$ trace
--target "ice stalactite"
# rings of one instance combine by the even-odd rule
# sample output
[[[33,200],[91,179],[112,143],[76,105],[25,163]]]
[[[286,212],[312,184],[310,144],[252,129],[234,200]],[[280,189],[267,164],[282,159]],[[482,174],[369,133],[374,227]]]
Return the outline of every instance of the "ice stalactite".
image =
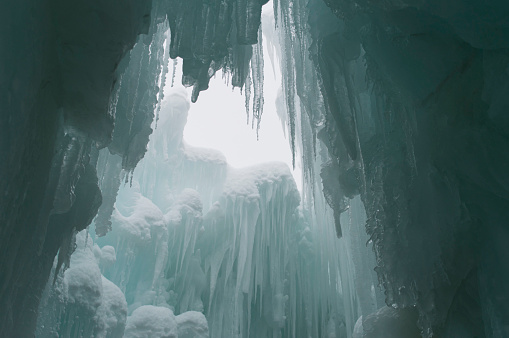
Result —
[[[169,6],[168,17],[171,33],[170,56],[173,60],[179,57],[183,59],[183,74],[182,83],[186,86],[193,86],[192,103],[197,100],[200,92],[208,88],[210,78],[221,68],[231,79],[231,84],[242,89],[248,76],[253,45],[258,43],[260,50],[259,31],[262,7],[268,1],[250,0],[234,0],[209,2],[198,0],[188,3],[172,0]],[[257,78],[253,78],[255,95],[254,108],[256,114],[261,116],[260,110],[263,105],[263,98],[262,91],[263,81],[259,81],[259,77],[263,72],[263,62],[260,58],[262,52],[255,54],[253,73],[258,74]]]
[[[328,329],[314,332],[315,336],[320,332],[329,332],[330,336],[351,335],[356,319],[364,312],[358,310],[366,291],[371,301],[371,294],[380,294],[376,277],[369,274],[374,265],[368,264],[357,266],[351,262],[353,255],[369,258],[372,253],[367,249],[354,252],[349,244],[349,238],[336,239],[343,235],[341,214],[350,208],[346,196],[355,197],[355,189],[346,193],[340,184],[341,178],[338,178],[339,166],[336,158],[327,151],[328,137],[324,138],[324,130],[327,126],[327,106],[323,97],[316,68],[313,64],[311,51],[316,47],[312,39],[312,35],[304,31],[301,27],[309,27],[308,20],[315,15],[326,26],[330,29],[334,27],[326,15],[309,8],[305,1],[293,1],[291,6],[287,3],[275,3],[274,11],[279,21],[276,27],[270,17],[264,19],[264,33],[281,61],[282,77],[282,100],[284,104],[279,107],[290,132],[290,140],[294,154],[302,155],[304,179],[303,203],[312,219],[309,223],[311,231],[320,233],[314,240],[316,254],[322,263],[315,265],[327,268],[334,277],[336,288],[326,285],[321,286],[332,297],[341,297],[341,307],[334,307],[329,322],[323,321],[322,325],[329,324]],[[320,312],[328,312],[309,298],[308,303],[313,305],[311,313]],[[367,276],[364,282],[369,288],[369,292],[355,287],[357,281]],[[364,231],[362,221],[354,220],[352,228]],[[338,306],[334,301],[327,306]],[[310,289],[307,294],[314,294]]]
[[[158,123],[159,119],[159,114],[161,109],[161,105],[165,98],[164,93],[167,83],[167,78],[169,70],[169,47],[170,41],[169,30],[166,30],[165,34],[160,38],[164,40],[164,45],[162,50],[163,56],[161,63],[162,68],[158,86],[159,91],[157,95],[157,105],[155,111],[155,127],[157,128]],[[172,77],[171,81],[170,86],[173,87],[174,81],[175,67],[173,67],[172,72]],[[166,22],[165,26],[168,24]]]
[[[252,125],[254,129],[256,123],[256,130],[258,131],[260,127],[260,124],[263,112],[264,98],[263,94],[264,72],[263,47],[262,32],[261,26],[258,31],[258,40],[257,44],[253,48],[253,56],[251,59],[251,76],[248,80],[249,82],[252,78],[253,90],[253,97],[252,120]],[[248,113],[248,119],[249,117],[249,111]],[[247,101],[247,95],[246,98]]]
[[[146,151],[146,147],[152,130],[151,126],[157,111],[158,101],[161,97],[158,85],[165,78],[168,67],[164,66],[168,59],[165,55],[164,43],[167,37],[168,24],[164,21],[160,23],[154,22],[151,27],[154,31],[152,37],[140,36],[136,44],[130,52],[129,56],[122,61],[126,65],[121,65],[125,70],[117,84],[115,100],[112,107],[115,117],[115,127],[112,140],[108,147],[110,151],[122,157],[122,168],[131,172],[144,155]]]
[[[118,191],[122,182],[121,174],[122,172],[122,158],[119,156],[110,154],[108,149],[104,149],[100,151],[97,164],[99,183],[102,195],[102,203],[95,221],[95,229],[97,236],[105,236],[111,229],[111,215],[112,215]]]

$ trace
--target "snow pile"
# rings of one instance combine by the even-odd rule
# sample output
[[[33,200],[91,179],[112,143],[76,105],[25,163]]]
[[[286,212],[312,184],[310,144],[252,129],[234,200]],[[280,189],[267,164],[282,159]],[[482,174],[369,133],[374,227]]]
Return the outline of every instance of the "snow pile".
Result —
[[[127,305],[124,295],[118,287],[102,275],[99,268],[99,261],[101,257],[93,254],[102,251],[93,242],[86,232],[82,231],[76,235],[76,249],[71,258],[69,268],[57,276],[54,286],[48,285],[40,308],[45,312],[39,318],[37,331],[39,336],[44,336],[52,334],[56,334],[68,337],[82,336],[109,337],[123,337],[127,314]]]
[[[118,207],[115,209],[112,220],[115,225],[115,230],[121,236],[125,238],[130,238],[142,242],[149,242],[151,238],[151,228],[163,227],[163,215],[160,209],[147,198],[141,195],[135,185],[134,191],[127,193],[127,189],[122,189],[118,197],[117,202]]]
[[[208,325],[206,318],[203,313],[194,311],[188,311],[176,316],[176,318],[178,329],[178,338],[209,338]]]
[[[109,268],[115,264],[116,260],[116,255],[115,248],[111,246],[107,245],[101,248],[100,257],[100,261],[99,259],[101,271],[104,272],[104,270]]]
[[[185,188],[180,194],[176,200],[174,205],[171,207],[174,209],[178,209],[182,210],[182,208],[189,208],[201,212],[203,207],[202,204],[200,195],[195,189]]]
[[[213,149],[194,147],[184,143],[184,156],[188,161],[193,162],[206,162],[226,165],[226,159],[224,155],[220,151]]]
[[[48,285],[41,307],[44,311],[39,318],[37,336],[90,337],[104,338],[139,337],[175,337],[203,338],[208,337],[208,322],[201,312],[192,311],[184,312],[176,317],[164,297],[160,302],[161,306],[150,305],[149,303],[157,303],[157,290],[147,290],[146,281],[152,281],[151,276],[146,277],[143,273],[129,275],[131,284],[135,285],[135,289],[127,288],[128,293],[136,293],[136,297],[130,306],[131,315],[127,317],[128,311],[126,299],[120,288],[101,274],[99,268],[99,262],[118,263],[113,260],[115,249],[109,245],[99,248],[87,234],[84,230],[76,236],[76,249],[71,258],[70,267],[58,276],[55,285]],[[183,282],[182,291],[186,292],[180,299],[180,308],[184,308],[187,300],[188,308],[193,308],[193,301],[200,300],[200,292],[194,297],[192,285],[196,285],[197,275],[192,273],[193,267],[200,269],[200,264],[186,258],[183,275],[189,276]],[[141,251],[145,259],[135,264],[149,263],[147,271],[161,277],[153,272],[154,264],[147,260],[146,252]],[[194,307],[203,310],[203,304]],[[194,195],[190,191],[183,196]],[[205,284],[203,275],[201,284]],[[184,197],[182,201],[190,201]],[[150,259],[156,260],[157,256]]]
[[[70,266],[64,273],[62,288],[63,293],[67,301],[81,307],[86,311],[94,314],[101,303],[102,297],[102,278],[100,270],[92,250],[92,242],[85,244],[87,237],[80,233],[76,239],[76,250],[71,257]]]
[[[282,184],[284,187],[283,193],[288,194],[293,198],[299,198],[297,188],[290,170],[286,164],[281,162],[274,162],[270,163],[265,163],[241,169],[231,169],[223,191],[224,195],[234,198],[239,197],[243,197],[249,199],[255,199],[260,198],[260,189],[264,186],[270,187],[272,185]]]
[[[150,337],[171,338],[178,338],[178,333],[177,322],[172,310],[167,308],[148,305],[137,308],[127,319],[126,328],[124,338],[146,338]]]
[[[117,286],[103,276],[102,277],[102,301],[97,311],[94,319],[98,322],[95,337],[99,338],[104,337],[123,337],[127,314],[127,304],[125,300],[125,296]]]

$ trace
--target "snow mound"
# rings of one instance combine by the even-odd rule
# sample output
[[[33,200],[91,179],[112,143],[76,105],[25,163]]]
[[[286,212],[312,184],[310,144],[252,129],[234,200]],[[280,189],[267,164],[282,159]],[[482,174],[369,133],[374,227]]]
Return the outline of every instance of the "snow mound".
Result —
[[[163,214],[159,208],[155,204],[145,197],[138,193],[136,193],[136,198],[134,199],[132,207],[129,207],[124,210],[115,209],[112,217],[115,225],[118,225],[118,230],[125,236],[138,239],[144,242],[146,241],[150,241],[151,237],[151,227],[160,227],[164,226],[163,218]],[[123,210],[127,215],[121,213]]]
[[[77,248],[71,257],[70,266],[64,273],[63,286],[64,295],[68,302],[79,306],[86,311],[90,313],[95,313],[96,309],[100,306],[102,299],[102,276],[94,255],[91,239],[86,237],[88,235],[84,233],[79,233],[76,238],[76,242]]]
[[[132,315],[128,317],[124,337],[127,338],[150,338],[154,337],[163,338],[178,338],[178,332],[176,318],[171,309],[164,307],[159,307],[150,305],[146,305],[140,307],[133,311]]]
[[[97,331],[96,337],[123,337],[127,314],[127,303],[121,290],[113,283],[103,276],[102,277],[102,302],[96,313]]]
[[[176,319],[178,327],[178,338],[209,338],[209,333],[207,320],[203,313],[195,311],[187,311],[177,316]]]
[[[227,163],[226,157],[219,151],[214,149],[194,147],[184,143],[184,155],[187,160],[193,162],[211,162],[219,164],[222,164],[226,165]]]
[[[182,220],[182,214],[185,213],[200,215],[202,211],[203,207],[200,194],[195,190],[188,188],[186,188],[179,194],[171,208],[168,212],[164,217],[165,223],[175,225],[179,224]]]
[[[272,185],[277,182],[286,183],[287,193],[299,195],[293,176],[287,164],[280,162],[269,162],[249,167],[238,169],[232,169],[228,177],[223,191],[226,196],[242,196],[250,198],[259,198],[259,188],[264,185]]]
[[[112,265],[116,262],[116,252],[114,247],[109,245],[107,245],[101,248],[100,263],[100,264],[102,268],[109,267]]]
[[[203,206],[202,205],[200,194],[195,190],[187,188],[186,187],[180,194],[177,199],[176,204],[176,205],[181,206],[187,206],[193,209],[198,211],[202,211]]]
[[[105,338],[103,337],[118,338],[123,337],[127,316],[127,303],[124,295],[118,286],[103,276],[99,268],[99,261],[103,259],[110,261],[115,260],[115,251],[113,247],[104,247],[102,251],[92,240],[85,230],[76,235],[76,249],[71,256],[69,268],[62,274],[57,275],[52,290],[48,290],[41,302],[45,308],[50,310],[40,315],[37,331],[37,337],[57,336],[66,337],[70,336]]]

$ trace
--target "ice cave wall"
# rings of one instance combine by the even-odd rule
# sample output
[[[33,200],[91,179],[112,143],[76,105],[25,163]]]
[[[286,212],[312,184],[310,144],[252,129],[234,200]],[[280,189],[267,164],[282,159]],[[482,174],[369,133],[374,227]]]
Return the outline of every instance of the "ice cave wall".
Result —
[[[121,168],[131,172],[144,154],[153,119],[163,96],[169,46],[165,43],[168,24],[173,25],[178,18],[183,21],[185,13],[194,13],[197,4],[185,4],[146,0],[119,3],[115,1],[21,1],[1,4],[1,40],[7,47],[0,57],[1,116],[0,125],[3,130],[0,145],[1,204],[0,222],[1,226],[0,299],[3,314],[0,320],[0,333],[5,336],[30,336],[35,327],[36,309],[55,256],[59,251],[59,266],[67,266],[73,245],[73,233],[88,226],[104,199],[100,212],[101,226],[97,228],[99,234],[106,234],[111,226],[109,218],[118,189]],[[239,38],[257,36],[257,20],[262,4],[254,3],[247,9],[247,5],[239,2],[233,19],[233,3],[227,2],[224,17],[232,17],[225,27],[227,32],[232,24],[237,26]],[[186,63],[186,79],[201,79],[197,90],[203,90],[210,75],[206,66],[199,75],[190,61]],[[99,159],[98,148],[109,147],[113,157],[103,160],[101,182],[97,182],[96,165]],[[245,56],[250,46],[238,48],[243,65],[238,71],[248,69]],[[193,40],[193,46],[199,46],[208,36]],[[196,22],[207,23],[207,16],[201,17],[197,13]],[[244,71],[236,78],[243,84],[247,75]],[[217,38],[226,39],[225,31],[218,31]],[[218,15],[219,3],[211,14]],[[222,53],[232,51],[224,46]],[[206,25],[193,25],[205,30]],[[230,62],[234,67],[242,62]],[[172,51],[179,50],[173,43]],[[98,184],[102,187],[102,199]]]
[[[507,228],[505,224],[508,190],[506,173],[509,165],[505,150],[507,146],[507,106],[508,65],[507,42],[509,14],[507,2],[450,1],[324,1],[287,1],[279,3],[279,38],[283,47],[283,64],[293,63],[285,75],[286,102],[293,138],[310,149],[303,158],[315,156],[306,140],[315,133],[329,151],[321,174],[325,184],[324,194],[337,214],[345,210],[344,200],[360,194],[367,213],[366,227],[377,257],[377,273],[385,291],[387,304],[400,308],[415,308],[419,315],[418,324],[424,336],[478,336],[501,337],[508,334],[507,277]]]
[[[68,249],[73,229],[84,229],[94,216],[101,201],[94,165],[90,163],[90,154],[95,145],[106,145],[111,136],[113,121],[108,109],[117,64],[136,41],[137,34],[148,31],[150,20],[150,1],[129,1],[125,6],[114,2],[17,1],[0,5],[2,25],[1,38],[6,47],[0,56],[1,92],[1,105],[0,124],[2,129],[0,147],[2,160],[0,165],[1,213],[0,305],[3,311],[0,320],[0,334],[4,336],[30,336],[35,329],[36,310],[42,289],[47,280],[53,260],[59,249],[63,253]]]
[[[502,262],[507,258],[507,154],[507,110],[509,10],[507,2],[415,0],[411,1],[274,1],[284,75],[283,92],[294,148],[301,147],[310,181],[321,171],[325,197],[335,212],[337,234],[342,234],[341,213],[354,205],[349,200],[360,194],[367,214],[366,227],[377,257],[377,272],[391,306],[416,308],[424,335],[448,335],[472,332],[495,337],[507,334],[509,270]],[[86,227],[98,210],[101,199],[97,183],[96,164],[104,201],[98,213],[104,218],[98,234],[109,232],[109,218],[120,183],[119,169],[132,170],[143,155],[165,80],[167,51],[184,59],[184,83],[195,86],[194,100],[207,87],[210,76],[221,67],[230,72],[233,85],[242,86],[249,74],[260,99],[260,75],[248,65],[254,48],[240,43],[254,44],[262,2],[258,1],[129,1],[121,5],[113,1],[21,1],[0,4],[1,38],[6,48],[0,55],[0,155],[1,223],[0,306],[5,313],[0,320],[1,335],[29,335],[34,331],[37,303],[58,250],[60,265],[66,265],[74,231]],[[96,147],[109,145],[113,155],[100,158]],[[173,32],[170,46],[164,44],[167,24]],[[314,157],[320,158],[323,168],[311,164]],[[314,183],[308,197],[317,192]]]

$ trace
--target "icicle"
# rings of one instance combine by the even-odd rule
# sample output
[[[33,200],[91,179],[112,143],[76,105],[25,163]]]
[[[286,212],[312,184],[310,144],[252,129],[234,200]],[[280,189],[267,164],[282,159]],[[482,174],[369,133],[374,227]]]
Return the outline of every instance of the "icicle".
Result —
[[[166,25],[164,26],[166,29],[164,44],[162,51],[163,55],[161,77],[160,75],[159,91],[157,99],[156,115],[155,122],[155,128],[157,128],[162,101],[164,100],[164,89],[166,85],[166,80],[169,67],[169,48],[170,38],[168,37],[169,29],[167,28],[167,23],[165,22]],[[172,87],[173,85],[173,75],[172,73]]]
[[[263,113],[263,106],[264,102],[263,95],[264,70],[263,51],[262,30],[260,26],[258,34],[258,43],[254,46],[253,50],[253,54],[251,62],[251,69],[254,92],[253,101],[253,117],[252,121],[253,127],[256,119],[256,124],[257,138],[258,134],[260,125],[261,117]]]
[[[245,101],[246,119],[247,117],[246,123],[249,124],[250,114],[250,107],[249,109],[250,104],[251,90],[251,85],[252,81],[251,80],[251,76],[249,72],[248,72],[245,83]]]
[[[178,66],[178,61],[175,57],[175,59],[173,59],[173,68],[172,72],[171,87],[174,87],[174,82],[176,74],[177,64]]]

